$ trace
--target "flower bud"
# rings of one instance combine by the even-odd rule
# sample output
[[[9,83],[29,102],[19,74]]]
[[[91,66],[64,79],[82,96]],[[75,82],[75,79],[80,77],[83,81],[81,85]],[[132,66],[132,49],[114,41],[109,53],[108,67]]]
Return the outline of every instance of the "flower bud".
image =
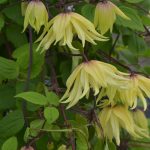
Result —
[[[126,19],[130,20],[129,19],[118,7],[111,2],[109,1],[102,1],[104,2],[99,2],[96,7],[95,11],[94,24],[97,29],[101,31],[99,32],[103,35],[104,34],[110,29],[111,33],[112,31],[114,22],[116,21],[116,15],[117,15],[125,19]]]
[[[26,9],[25,13],[24,26],[24,30],[23,30],[24,32],[28,25],[29,25],[34,28],[37,33],[39,32],[42,25],[46,26],[48,21],[48,14],[45,6],[41,1],[37,0],[34,0],[30,1]]]

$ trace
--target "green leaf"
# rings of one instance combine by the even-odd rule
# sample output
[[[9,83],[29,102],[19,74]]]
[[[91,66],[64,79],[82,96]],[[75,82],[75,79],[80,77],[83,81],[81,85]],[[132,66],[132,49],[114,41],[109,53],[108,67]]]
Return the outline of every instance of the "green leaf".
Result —
[[[128,37],[128,47],[135,55],[135,52],[138,52],[143,51],[147,49],[147,45],[144,39],[144,38],[138,36],[138,35],[134,33]]]
[[[4,26],[5,23],[4,18],[1,14],[0,17],[0,32]]]
[[[128,64],[138,64],[138,57],[136,53],[134,54],[131,50],[125,49],[124,50],[119,52],[118,55],[119,53],[120,62],[122,60],[126,62]]]
[[[29,44],[24,44],[26,45],[23,45],[15,50],[13,54],[13,58],[17,59],[17,63],[18,63],[20,69],[20,73],[19,77],[24,79],[25,78],[26,78],[28,70],[29,58]],[[36,77],[37,77],[43,68],[44,60],[44,54],[45,53],[41,54],[35,51],[37,47],[37,44],[33,44],[32,46],[33,52],[33,56],[31,74],[31,79],[35,78]]]
[[[59,115],[59,111],[54,107],[46,107],[44,110],[44,116],[48,123],[50,124],[54,122],[58,119]]]
[[[5,10],[4,8],[2,12],[10,19],[15,22],[19,24],[19,25],[23,25],[23,21],[24,19],[22,15],[21,14],[21,9],[20,4],[14,4],[16,5],[11,5],[8,7],[5,8]]]
[[[143,51],[141,51],[137,54],[141,57],[149,58],[150,56],[150,49],[149,48]]]
[[[46,93],[46,97],[48,102],[49,102],[49,104],[56,106],[60,105],[59,104],[59,97],[53,92],[52,91],[50,92],[46,89],[45,88]]]
[[[135,10],[131,8],[123,6],[120,7],[120,9],[132,20],[127,20],[122,18],[118,16],[117,15],[117,19],[116,24],[126,27],[127,27],[133,30],[144,31],[145,31],[145,30],[142,23],[141,19]]]
[[[5,85],[1,85],[0,88],[0,110],[5,110],[6,109],[13,108],[15,105],[15,100],[14,96],[15,94],[15,90],[14,85],[7,84]]]
[[[38,119],[37,120],[33,120],[30,124],[30,128],[37,129],[41,129],[44,123],[44,120]]]
[[[15,110],[17,111],[14,111],[5,116],[1,121],[0,119],[0,138],[7,138],[7,137],[15,135],[17,133],[23,128],[24,124],[24,120],[22,112],[19,110]]]
[[[47,98],[41,94],[36,92],[25,92],[18,94],[14,97],[21,98],[22,98],[29,102],[33,103],[34,104],[40,105],[44,105],[48,104]]]
[[[24,135],[24,140],[27,144],[27,142],[30,138],[30,129],[31,128],[27,127],[25,132]]]
[[[32,121],[30,124],[30,136],[34,136],[33,137],[37,136],[40,130],[43,126],[44,124],[44,120],[37,119],[37,120]]]
[[[76,142],[76,149],[79,150],[88,150],[88,147],[86,139],[85,138],[87,137],[82,137],[84,136],[80,133],[77,133]]]
[[[108,144],[109,150],[117,150],[116,145],[112,142],[108,142]]]
[[[83,131],[87,138],[89,138],[89,131],[87,126],[86,126],[88,123],[86,118],[81,115],[77,114],[76,113],[75,120],[76,124],[73,125],[74,127],[79,128]]]
[[[144,25],[146,26],[150,26],[150,17],[148,16],[142,16],[142,20]]]
[[[2,146],[2,150],[17,150],[18,142],[17,143],[17,138],[16,137],[12,137],[8,139],[7,139],[3,145]]]
[[[55,141],[59,141],[61,138],[61,132],[51,132],[51,134],[53,138]],[[60,127],[56,125],[53,125],[51,129],[52,130],[60,130]]]
[[[140,71],[141,71],[149,75],[150,73],[150,66],[145,66],[141,68],[140,67]]]
[[[94,150],[100,150],[104,149],[104,141],[103,143],[102,139],[97,138],[97,139],[94,146]]]
[[[9,0],[0,0],[0,4],[3,4],[7,2]]]
[[[27,43],[27,38],[25,34],[26,33],[21,33],[22,31],[22,27],[18,25],[15,24],[14,26],[13,24],[11,25],[7,28],[6,29],[6,34],[8,41],[10,41],[15,47],[19,47],[26,43]],[[16,35],[18,36],[13,36]]]
[[[142,142],[143,141],[131,142],[129,140],[129,145],[128,143],[129,147],[128,145],[129,149],[130,150],[149,150],[150,149],[150,145],[149,142],[144,142],[146,141]]]
[[[12,60],[7,59],[2,57],[0,57],[0,80],[9,79],[13,79],[17,78],[17,77],[19,73],[19,68],[16,62]]]
[[[146,8],[148,12],[149,11],[150,5],[150,1],[148,0],[144,0],[142,3],[142,7],[146,10]]]
[[[86,4],[82,7],[81,14],[92,22],[93,22],[94,18],[95,6],[91,4]]]
[[[55,145],[54,145],[53,141],[49,141],[50,139],[49,134],[46,135],[41,138],[39,138],[39,139],[36,143],[36,148],[37,146],[38,150],[54,150]]]
[[[60,64],[59,68],[61,75],[62,80],[65,85],[66,81],[68,78],[70,74],[71,69],[71,65],[70,61],[65,60],[67,61],[62,61]],[[67,66],[67,67],[66,68],[66,66]]]
[[[127,2],[132,3],[139,3],[145,0],[126,0]]]

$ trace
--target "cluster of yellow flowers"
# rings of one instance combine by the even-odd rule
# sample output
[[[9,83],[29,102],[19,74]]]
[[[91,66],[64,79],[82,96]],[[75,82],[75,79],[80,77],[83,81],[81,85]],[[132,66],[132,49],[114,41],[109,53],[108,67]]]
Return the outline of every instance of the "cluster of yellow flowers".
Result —
[[[87,41],[93,44],[96,44],[94,40],[101,41],[106,41],[109,39],[100,34],[104,34],[110,29],[112,32],[112,28],[114,23],[116,19],[116,15],[119,15],[125,19],[129,19],[120,9],[111,2],[107,1],[101,2],[98,3],[96,7],[95,12],[94,24],[79,14],[74,12],[69,12],[71,11],[61,13],[56,16],[48,22],[48,14],[46,9],[43,3],[39,0],[33,0],[28,3],[26,10],[23,8],[25,16],[24,25],[24,32],[27,27],[29,23],[35,30],[35,31],[39,32],[42,25],[46,26],[45,27],[43,32],[39,38],[38,37],[37,42],[41,41],[40,42],[39,46],[36,51],[41,50],[42,52],[50,48],[53,42],[55,44],[59,43],[59,45],[66,45],[72,50],[79,50],[73,46],[72,42],[74,35],[77,35],[80,40],[81,40],[83,48],[85,45],[85,41]],[[95,27],[99,29],[101,33],[98,33],[95,29]]]
[[[67,90],[61,100],[62,103],[69,103],[68,108],[73,106],[81,99],[85,96],[87,100],[89,97],[90,90],[92,90],[97,98],[97,104],[101,109],[99,115],[99,119],[103,129],[104,135],[107,139],[108,138],[111,142],[114,137],[118,146],[120,143],[120,129],[122,128],[126,130],[129,134],[135,138],[149,137],[147,121],[142,111],[131,110],[136,108],[138,99],[142,101],[144,106],[145,111],[147,107],[146,98],[144,97],[150,97],[150,79],[145,77],[141,75],[135,74],[133,75],[121,72],[111,65],[100,61],[92,60],[93,61],[84,62],[75,68],[75,69],[68,79],[66,84]],[[144,123],[139,123],[143,120]]]
[[[141,100],[144,106],[144,111],[147,108],[146,97],[150,97],[150,79],[143,76],[142,75],[125,73],[121,72],[115,67],[110,64],[95,60],[91,60],[83,63],[76,67],[68,79],[66,84],[67,88],[66,92],[59,102],[64,103],[69,103],[68,109],[76,104],[81,99],[84,97],[89,98],[90,93],[91,89],[97,98],[97,105],[101,110],[98,116],[104,132],[104,136],[111,141],[114,138],[117,144],[120,145],[120,129],[125,129],[129,134],[135,138],[149,137],[147,121],[145,116],[143,112],[135,109],[137,106],[138,100]],[[24,31],[29,23],[38,33],[42,25],[45,25],[44,31],[38,39],[37,42],[40,42],[37,51],[39,50],[44,51],[50,48],[52,44],[66,45],[72,50],[79,50],[72,45],[73,38],[76,34],[81,41],[84,48],[85,44],[85,40],[93,44],[96,44],[95,40],[100,41],[105,41],[109,38],[103,36],[109,29],[112,33],[113,25],[116,19],[116,15],[118,15],[125,19],[129,19],[119,8],[109,1],[99,2],[96,7],[95,11],[94,24],[79,14],[72,12],[64,12],[59,14],[52,19],[48,23],[48,16],[47,11],[44,5],[40,0],[34,0],[29,3],[25,12]],[[100,33],[95,30],[96,27]]]

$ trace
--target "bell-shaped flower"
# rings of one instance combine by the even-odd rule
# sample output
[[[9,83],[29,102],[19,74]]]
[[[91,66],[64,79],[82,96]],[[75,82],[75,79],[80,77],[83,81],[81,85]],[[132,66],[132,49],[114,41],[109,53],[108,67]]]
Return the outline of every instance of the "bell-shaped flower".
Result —
[[[48,24],[44,31],[41,35],[37,40],[38,41],[36,42],[41,41],[37,50],[38,51],[41,46],[42,50],[42,51],[46,50],[50,47],[53,42],[55,46],[56,43],[59,43],[59,45],[67,45],[70,49],[74,50],[78,50],[74,47],[73,48],[72,42],[74,35],[77,35],[78,37],[82,42],[83,48],[85,45],[85,41],[87,41],[93,44],[96,44],[94,40],[103,41],[109,40],[107,38],[99,34],[95,29],[93,24],[88,20],[82,16],[74,12],[63,12],[65,13],[61,13],[54,17]]]
[[[37,33],[39,32],[42,25],[46,26],[48,22],[48,13],[45,6],[41,1],[37,0],[34,0],[30,1],[25,11],[24,27],[24,31],[23,29],[24,32],[28,25],[29,25],[33,28],[34,28]]]
[[[139,127],[137,128],[137,126],[135,124],[131,114],[126,106],[116,106],[112,107],[105,107],[99,114],[99,118],[103,131],[105,137],[112,141],[113,138],[115,138],[117,145],[120,145],[120,133],[121,129],[125,129],[132,137],[137,138],[147,137],[147,135],[143,133],[143,130]],[[139,129],[140,133],[135,131],[138,131],[136,130]]]
[[[94,93],[94,95],[98,95],[98,94],[100,91],[101,87],[105,87],[105,88],[110,85],[117,86],[121,87],[122,89],[125,85],[126,79],[116,74],[118,70],[115,67],[109,64],[102,62],[94,60],[86,62],[85,62],[84,62],[78,66],[77,66],[68,79],[66,83],[67,89],[64,95],[61,99],[61,102],[64,103],[69,103],[68,107],[66,108],[69,108],[73,106],[82,98],[86,95],[86,98],[88,98],[90,89],[92,89]]]
[[[129,19],[118,7],[111,2],[109,1],[102,1],[104,2],[99,2],[96,7],[95,11],[94,22],[95,27],[99,30],[102,35],[106,33],[109,29],[110,31],[111,32],[112,32],[113,26],[114,22],[115,24],[116,18],[117,15],[125,19],[126,19],[130,20]]]
[[[126,89],[122,89],[117,87],[111,86],[102,89],[101,92],[98,97],[97,102],[103,97],[107,95],[110,101],[108,102],[112,104],[110,105],[114,105],[118,103],[121,103],[129,106],[133,108],[132,109],[136,108],[139,99],[140,100],[141,100],[143,104],[144,108],[145,111],[147,107],[147,102],[146,98],[150,97],[150,79],[145,77],[141,75],[132,75],[126,74],[126,78],[128,78],[129,79],[127,84],[128,84]]]

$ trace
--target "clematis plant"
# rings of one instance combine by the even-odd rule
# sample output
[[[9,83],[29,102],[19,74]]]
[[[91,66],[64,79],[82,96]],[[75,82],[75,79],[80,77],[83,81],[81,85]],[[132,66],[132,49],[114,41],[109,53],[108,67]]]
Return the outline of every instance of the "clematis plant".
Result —
[[[150,114],[149,110],[150,106],[150,47],[149,43],[150,31],[150,20],[149,16],[150,4],[149,0],[89,0],[23,0],[15,2],[15,0],[0,0],[0,149],[5,150],[106,150],[132,150],[137,148],[141,150],[150,149]],[[22,28],[24,32],[21,32]]]

